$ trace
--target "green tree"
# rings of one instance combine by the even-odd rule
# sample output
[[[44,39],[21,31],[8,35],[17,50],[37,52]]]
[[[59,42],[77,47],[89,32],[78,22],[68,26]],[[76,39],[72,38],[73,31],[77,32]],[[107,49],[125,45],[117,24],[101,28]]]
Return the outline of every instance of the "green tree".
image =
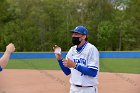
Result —
[[[4,28],[3,27],[6,23],[6,22],[10,21],[10,13],[8,12],[9,6],[8,2],[5,0],[0,0],[0,47],[1,45],[0,50],[3,51],[5,50],[5,45],[7,44],[3,43],[3,35],[4,37],[3,30]]]
[[[98,43],[99,47],[98,45],[99,50],[109,51],[110,50],[114,50],[115,48],[115,46],[113,42],[114,40],[115,42],[115,38],[114,37],[116,34],[114,30],[115,27],[114,26],[112,22],[108,21],[104,21],[100,23],[98,27],[98,32],[97,37],[98,35]]]
[[[140,37],[139,39],[140,35],[140,22],[139,24],[140,20],[140,1],[138,0],[130,0],[130,2],[128,4],[127,11],[126,9],[127,18],[130,19],[130,22],[129,22],[131,25],[130,24],[128,29],[130,33],[129,35],[132,36],[129,38],[133,40],[132,41],[135,43],[131,43],[128,49],[135,50],[133,49],[138,50],[140,50]]]
[[[86,26],[89,31],[89,42],[90,42],[99,48],[99,50],[132,50],[137,49],[138,51],[140,46],[139,41],[140,41],[139,36],[140,32],[139,13],[139,6],[140,2],[137,0],[114,0],[114,2],[111,0],[54,0],[6,0],[0,0],[0,13],[1,11],[0,18],[0,49],[3,50],[8,43],[13,42],[16,46],[16,51],[52,51],[52,47],[56,44],[60,45],[62,47],[63,51],[67,51],[70,47],[72,45],[71,40],[71,35],[69,31],[74,28],[78,25],[82,25]]]

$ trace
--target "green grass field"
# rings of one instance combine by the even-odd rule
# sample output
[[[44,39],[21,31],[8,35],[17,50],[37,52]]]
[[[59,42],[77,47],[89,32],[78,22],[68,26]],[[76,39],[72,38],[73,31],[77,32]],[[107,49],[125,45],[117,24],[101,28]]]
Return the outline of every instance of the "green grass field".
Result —
[[[113,59],[107,58],[103,58],[105,59],[100,59],[100,71],[103,72],[112,72],[127,73],[133,73],[140,74],[140,58],[111,58]],[[40,69],[55,70],[60,70],[60,68],[59,67],[56,59],[11,59],[7,67],[7,69]]]

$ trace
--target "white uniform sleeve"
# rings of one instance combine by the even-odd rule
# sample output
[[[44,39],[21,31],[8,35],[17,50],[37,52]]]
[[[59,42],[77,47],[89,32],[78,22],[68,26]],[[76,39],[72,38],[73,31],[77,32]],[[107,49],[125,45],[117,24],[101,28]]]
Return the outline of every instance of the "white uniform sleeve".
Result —
[[[90,50],[88,56],[89,54],[88,59],[88,68],[90,68],[98,70],[99,68],[99,54],[98,50],[94,47],[93,46]]]

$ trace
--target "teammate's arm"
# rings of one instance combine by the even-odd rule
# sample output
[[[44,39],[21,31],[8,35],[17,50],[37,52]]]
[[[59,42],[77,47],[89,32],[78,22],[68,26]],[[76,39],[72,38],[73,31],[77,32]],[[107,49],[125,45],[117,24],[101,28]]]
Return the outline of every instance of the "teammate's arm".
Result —
[[[5,54],[0,58],[0,63],[1,69],[5,68],[8,63],[8,62],[10,55],[8,52],[3,53]]]
[[[8,63],[11,53],[15,51],[15,47],[11,42],[6,48],[6,50],[3,55],[0,59],[0,70],[1,72],[3,68],[5,68]]]

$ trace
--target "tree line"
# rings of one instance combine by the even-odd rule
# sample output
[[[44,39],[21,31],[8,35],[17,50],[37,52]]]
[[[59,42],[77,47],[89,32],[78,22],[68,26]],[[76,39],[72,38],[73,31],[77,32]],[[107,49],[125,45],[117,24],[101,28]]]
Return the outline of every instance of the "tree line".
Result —
[[[140,7],[139,9],[140,1],[138,0],[0,0],[0,50],[3,51],[5,50],[5,46],[12,41],[16,47],[16,51],[24,52],[28,51],[32,52],[33,51],[53,51],[52,47],[56,44],[62,47],[62,51],[67,51],[72,46],[71,39],[71,35],[70,30],[74,29],[78,25],[82,25],[86,27],[89,31],[88,39],[90,43],[94,44],[100,51],[131,51],[140,50],[140,12]]]

